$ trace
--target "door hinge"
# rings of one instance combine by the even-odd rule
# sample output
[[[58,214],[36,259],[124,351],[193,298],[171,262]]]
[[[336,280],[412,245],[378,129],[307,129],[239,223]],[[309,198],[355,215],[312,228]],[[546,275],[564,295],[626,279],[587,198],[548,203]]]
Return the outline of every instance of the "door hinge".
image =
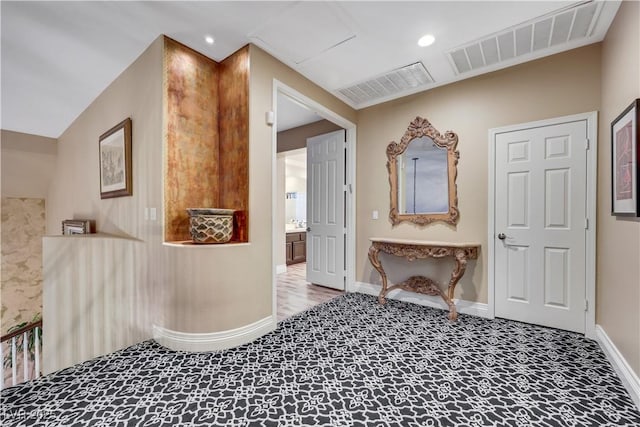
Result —
[[[584,304],[584,308],[585,312],[588,311],[589,303],[588,305],[588,300],[585,300]]]
[[[585,229],[588,230],[589,228],[589,219],[587,218],[585,218]]]
[[[590,143],[589,139],[586,139],[585,142],[585,150],[589,150],[590,148]]]

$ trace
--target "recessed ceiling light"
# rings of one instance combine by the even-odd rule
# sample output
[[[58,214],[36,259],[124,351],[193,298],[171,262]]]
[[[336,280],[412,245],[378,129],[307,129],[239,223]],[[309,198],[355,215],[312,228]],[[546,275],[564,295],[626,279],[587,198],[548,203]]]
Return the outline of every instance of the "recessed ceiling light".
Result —
[[[211,44],[215,43],[214,42],[214,38],[211,36],[205,36],[205,39],[206,43]]]
[[[423,36],[418,40],[418,45],[422,47],[425,47],[430,45],[434,43],[435,39],[436,38],[432,35],[428,34]]]

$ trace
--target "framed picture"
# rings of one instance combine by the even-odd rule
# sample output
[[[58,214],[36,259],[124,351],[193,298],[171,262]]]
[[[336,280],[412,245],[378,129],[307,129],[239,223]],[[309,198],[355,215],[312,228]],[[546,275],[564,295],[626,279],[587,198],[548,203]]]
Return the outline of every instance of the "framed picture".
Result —
[[[65,235],[88,234],[92,232],[92,220],[62,220],[62,234]]]
[[[100,136],[99,141],[100,188],[101,199],[132,195],[132,123],[129,117]]]
[[[640,185],[639,153],[638,141],[640,137],[639,125],[640,117],[640,99],[636,99],[611,123],[612,159],[612,215],[640,216],[640,199],[638,193],[638,189]]]

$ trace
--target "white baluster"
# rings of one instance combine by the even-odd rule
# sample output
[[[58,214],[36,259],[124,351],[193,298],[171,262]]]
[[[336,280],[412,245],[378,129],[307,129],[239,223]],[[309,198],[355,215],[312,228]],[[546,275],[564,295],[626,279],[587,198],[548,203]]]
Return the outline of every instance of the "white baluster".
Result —
[[[11,351],[12,373],[12,385],[16,385],[17,381],[17,352],[16,337],[13,337],[11,343]]]
[[[23,382],[25,382],[29,380],[29,376],[28,351],[28,340],[29,336],[28,332],[24,332],[23,335]]]
[[[40,346],[39,331],[39,327],[35,327],[34,330],[35,338],[34,336],[35,356],[35,378],[39,378],[40,376]]]

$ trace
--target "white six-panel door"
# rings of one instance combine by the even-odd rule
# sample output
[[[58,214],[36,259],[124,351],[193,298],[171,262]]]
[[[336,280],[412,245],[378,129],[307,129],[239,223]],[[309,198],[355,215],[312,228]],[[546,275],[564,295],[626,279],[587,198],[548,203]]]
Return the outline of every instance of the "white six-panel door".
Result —
[[[586,181],[587,121],[576,121],[497,134],[495,138],[495,234],[494,238],[495,264],[495,316],[578,332],[585,332],[586,277],[585,272]]]
[[[345,290],[345,218],[344,212],[345,194],[345,134],[344,130],[337,131],[307,139],[307,281],[336,289]]]

